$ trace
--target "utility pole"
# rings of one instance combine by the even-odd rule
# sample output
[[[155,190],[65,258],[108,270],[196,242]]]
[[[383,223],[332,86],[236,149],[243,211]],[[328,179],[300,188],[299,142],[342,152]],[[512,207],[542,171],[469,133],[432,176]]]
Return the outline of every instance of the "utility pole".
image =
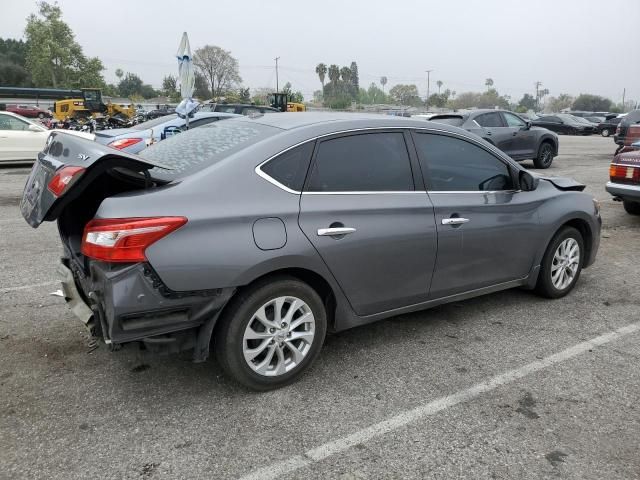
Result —
[[[279,93],[279,89],[278,74],[278,61],[280,57],[275,57],[275,61],[276,77],[276,93]]]
[[[429,105],[430,85],[430,73],[434,70],[427,70],[425,71],[427,74],[427,95],[425,104],[426,106],[427,111],[428,111]]]
[[[622,103],[622,108],[624,114],[625,112],[625,100],[626,92],[626,88],[627,87],[623,88]]]
[[[540,95],[539,90],[542,85],[542,82],[538,81],[535,82],[536,94],[536,109],[539,110],[539,103]]]

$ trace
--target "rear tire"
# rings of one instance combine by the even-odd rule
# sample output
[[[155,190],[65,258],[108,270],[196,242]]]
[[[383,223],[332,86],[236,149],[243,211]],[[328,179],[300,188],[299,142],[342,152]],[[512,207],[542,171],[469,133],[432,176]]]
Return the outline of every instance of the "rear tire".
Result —
[[[585,251],[583,238],[579,231],[573,227],[565,226],[558,231],[549,244],[543,258],[536,288],[538,294],[545,297],[554,299],[564,297],[573,289],[579,278],[584,262]]]
[[[640,215],[640,203],[637,202],[623,201],[623,206],[626,212],[632,215]]]
[[[217,360],[226,374],[248,388],[259,391],[264,391],[279,388],[295,381],[316,359],[324,341],[327,325],[325,308],[319,295],[307,284],[293,277],[282,276],[263,280],[237,295],[226,308],[218,324],[214,339],[214,349]]]
[[[605,128],[601,130],[601,135],[604,137],[609,137],[610,135],[610,130],[606,128]]]
[[[545,169],[550,167],[553,161],[554,155],[554,150],[553,146],[550,142],[546,141],[540,145],[538,151],[538,155],[534,160],[534,164],[535,168],[541,169]]]

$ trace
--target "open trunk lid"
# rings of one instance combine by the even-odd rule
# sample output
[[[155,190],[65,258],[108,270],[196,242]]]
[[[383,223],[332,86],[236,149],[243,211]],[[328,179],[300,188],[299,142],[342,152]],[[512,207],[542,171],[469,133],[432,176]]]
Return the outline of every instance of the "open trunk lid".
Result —
[[[35,229],[44,221],[51,221],[56,219],[66,204],[77,198],[90,186],[93,181],[108,170],[117,169],[143,173],[154,167],[171,170],[164,165],[104,146],[92,141],[63,133],[52,132],[45,147],[34,164],[26,183],[20,205],[21,213],[27,222]],[[75,167],[76,174],[58,179],[59,184],[69,188],[64,188],[61,194],[57,195],[50,189],[52,179],[66,167]]]

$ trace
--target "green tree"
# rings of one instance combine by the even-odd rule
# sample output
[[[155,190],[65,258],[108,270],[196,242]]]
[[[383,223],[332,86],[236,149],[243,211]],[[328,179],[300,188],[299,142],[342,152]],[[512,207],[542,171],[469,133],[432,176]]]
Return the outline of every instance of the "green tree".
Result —
[[[239,91],[239,101],[242,103],[250,103],[251,99],[250,89],[248,87],[246,88],[240,88]]]
[[[439,79],[436,83],[436,84],[438,88],[438,94],[440,94],[440,90],[443,85],[443,82],[440,80]],[[429,102],[430,105],[433,103]]]
[[[485,81],[485,87],[486,85],[488,90],[492,88],[494,84],[494,82],[492,78],[487,78]]]
[[[340,70],[340,74],[342,81],[348,84],[351,82],[351,69],[348,67],[342,67]]]
[[[225,95],[242,82],[239,72],[239,65],[237,60],[232,56],[230,51],[225,50],[217,46],[209,45],[205,45],[195,51],[194,58],[194,65],[198,68],[209,84],[211,93],[214,98],[218,98]]]
[[[550,97],[547,101],[547,110],[554,112],[560,112],[563,110],[571,108],[574,101],[574,98],[568,94],[564,93],[559,95],[558,97]]]
[[[327,66],[323,63],[319,63],[316,67],[315,71],[319,78],[322,85],[322,89],[324,90],[325,81],[325,77],[327,73]]]
[[[26,65],[35,84],[42,87],[104,87],[104,80],[101,73],[104,69],[102,62],[96,57],[88,58],[84,55],[81,46],[75,41],[73,31],[62,19],[62,11],[58,5],[42,1],[37,3],[38,13],[29,15],[24,33],[28,44],[26,59]]]
[[[162,83],[162,87],[161,91],[163,95],[169,97],[172,102],[180,102],[180,93],[178,90],[178,82],[176,77],[170,74],[164,77]]]
[[[118,85],[118,94],[123,97],[128,98],[151,98],[157,96],[159,92],[158,92],[149,85],[144,83],[140,77],[133,73],[127,72]]]
[[[198,98],[202,100],[209,99],[211,98],[211,93],[208,88],[208,83],[205,77],[201,73],[196,71],[194,77],[195,77],[194,86],[194,97]]]
[[[580,94],[573,103],[572,108],[573,110],[594,111],[609,111],[611,107],[612,103],[610,99],[601,96],[589,94]]]
[[[5,39],[0,39],[0,85],[9,86],[26,87],[31,86],[31,78],[26,67],[26,59],[27,45],[23,40]]]
[[[382,87],[382,91],[384,94],[385,85],[387,84],[388,80],[386,76],[382,76],[380,79],[380,83]]]
[[[389,90],[389,95],[393,101],[397,103],[402,105],[413,106],[418,106],[422,104],[422,102],[418,94],[418,90],[416,84],[406,85],[402,84],[398,84]]]
[[[518,106],[523,108],[524,112],[521,113],[523,113],[527,111],[530,110],[534,110],[536,107],[536,100],[533,95],[527,93],[523,95],[522,99],[519,100]]]
[[[119,81],[120,80],[121,80],[124,74],[123,70],[121,68],[117,68],[115,71],[115,74]]]
[[[352,83],[355,90],[355,95],[357,96],[359,89],[359,76],[357,64],[354,60],[350,65],[351,75],[351,83]]]
[[[290,102],[302,103],[304,101],[304,97],[302,93],[299,91],[295,91],[295,93],[292,89],[292,86],[290,82],[285,83],[285,84],[282,89],[282,93],[288,94],[287,95]]]
[[[331,83],[336,84],[340,78],[340,69],[337,65],[333,64],[328,67],[328,76]]]

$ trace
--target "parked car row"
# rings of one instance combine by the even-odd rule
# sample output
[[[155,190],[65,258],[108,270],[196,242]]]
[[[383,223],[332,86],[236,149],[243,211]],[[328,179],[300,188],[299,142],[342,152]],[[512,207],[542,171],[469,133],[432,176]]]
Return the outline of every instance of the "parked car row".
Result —
[[[593,263],[598,250],[601,224],[598,203],[574,180],[533,175],[499,149],[474,134],[445,123],[389,116],[322,112],[243,116],[200,126],[143,150],[139,155],[104,148],[98,143],[55,132],[35,163],[26,184],[20,207],[25,220],[35,228],[44,221],[57,221],[64,254],[60,267],[65,295],[75,313],[94,334],[114,346],[140,341],[151,351],[170,352],[190,350],[195,361],[205,360],[211,347],[224,371],[243,385],[258,390],[277,388],[296,380],[318,357],[327,331],[339,331],[388,317],[508,288],[523,287],[550,298],[563,297],[574,288],[582,270]],[[489,112],[495,117],[477,120],[498,137],[498,127],[537,136],[536,130],[508,112]],[[467,117],[449,121],[467,123]]]

